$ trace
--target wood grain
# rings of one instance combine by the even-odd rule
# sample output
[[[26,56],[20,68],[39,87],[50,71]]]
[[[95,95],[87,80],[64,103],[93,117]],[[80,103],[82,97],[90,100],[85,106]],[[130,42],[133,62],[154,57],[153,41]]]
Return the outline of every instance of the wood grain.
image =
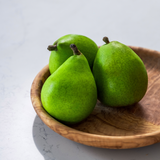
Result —
[[[99,147],[104,148],[116,149],[135,148],[149,145],[160,142],[160,79],[160,52],[148,49],[137,47],[130,46],[137,54],[143,61],[146,67],[148,75],[149,80],[148,89],[146,94],[142,100],[138,103],[132,106],[128,107],[116,108],[112,108],[104,105],[97,100],[96,106],[94,110],[89,117],[82,122],[76,125],[68,126],[64,125],[56,120],[48,114],[43,108],[40,98],[41,87],[47,78],[50,74],[48,69],[48,65],[43,68],[37,75],[34,80],[32,84],[31,91],[31,100],[34,108],[36,112],[43,122],[54,131],[67,138],[76,142],[91,146]]]

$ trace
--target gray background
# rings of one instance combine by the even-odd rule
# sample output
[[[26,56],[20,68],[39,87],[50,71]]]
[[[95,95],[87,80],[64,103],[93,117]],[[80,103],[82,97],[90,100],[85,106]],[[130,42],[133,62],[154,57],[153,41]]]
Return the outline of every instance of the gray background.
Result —
[[[36,114],[32,106],[30,98],[30,89],[32,82],[36,75],[48,62],[50,53],[46,49],[49,44],[51,44],[60,37],[66,34],[72,33],[85,35],[91,38],[99,45],[103,45],[102,36],[108,36],[110,41],[115,40],[119,41],[127,45],[138,46],[152,49],[160,51],[160,23],[159,19],[160,13],[160,2],[157,0],[89,0],[26,0],[0,0],[0,143],[0,159],[5,160],[36,160],[75,160],[138,160],[160,160],[160,144],[156,144],[138,149],[118,150],[104,149],[91,147],[76,143],[61,136],[49,129],[39,118]]]

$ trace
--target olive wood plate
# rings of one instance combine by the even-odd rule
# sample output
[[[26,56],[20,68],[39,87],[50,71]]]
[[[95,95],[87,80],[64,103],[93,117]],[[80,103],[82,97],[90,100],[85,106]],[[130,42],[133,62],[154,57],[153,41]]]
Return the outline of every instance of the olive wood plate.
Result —
[[[42,85],[50,74],[49,72],[48,65],[43,68],[37,75],[34,80],[31,87],[31,100],[34,108],[36,112],[43,122],[51,129],[64,137],[79,143],[91,146],[103,148],[118,149],[136,148],[150,145],[156,143],[160,142],[160,52],[154,50],[138,47],[130,46],[137,54],[143,61],[146,67],[148,75],[149,81],[148,88],[146,93],[142,100],[138,103],[132,106],[128,107],[115,108],[107,107],[97,100],[95,108],[88,118],[82,122],[76,125],[68,126],[63,124],[56,120],[47,113],[42,106],[40,97]]]

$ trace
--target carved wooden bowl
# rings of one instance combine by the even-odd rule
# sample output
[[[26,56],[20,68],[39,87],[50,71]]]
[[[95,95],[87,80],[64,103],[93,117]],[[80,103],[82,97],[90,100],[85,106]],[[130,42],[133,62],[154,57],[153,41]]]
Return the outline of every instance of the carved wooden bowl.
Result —
[[[104,105],[98,101],[94,110],[87,119],[80,123],[76,125],[70,126],[65,125],[59,122],[49,115],[43,108],[40,97],[42,85],[50,74],[48,69],[48,65],[43,68],[37,75],[34,80],[31,89],[31,98],[33,106],[35,110],[38,115],[47,126],[62,136],[74,141],[80,143],[91,146],[103,148],[117,149],[136,148],[149,145],[160,142],[160,52],[148,49],[137,47],[130,46],[139,56],[143,61],[146,67],[148,74],[149,80],[148,89],[146,94],[140,102],[133,106],[126,108],[125,107],[119,108],[114,108],[108,107]]]

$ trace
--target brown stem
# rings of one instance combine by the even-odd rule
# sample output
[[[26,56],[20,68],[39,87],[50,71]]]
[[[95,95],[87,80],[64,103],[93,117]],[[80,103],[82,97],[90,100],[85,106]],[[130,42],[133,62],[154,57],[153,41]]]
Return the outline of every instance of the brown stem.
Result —
[[[75,44],[71,44],[70,47],[73,51],[74,54],[76,55],[80,55],[81,53],[77,48]]]
[[[107,44],[110,43],[108,37],[103,37],[103,41]]]
[[[57,49],[57,45],[49,45],[47,49],[50,51],[56,50]]]

